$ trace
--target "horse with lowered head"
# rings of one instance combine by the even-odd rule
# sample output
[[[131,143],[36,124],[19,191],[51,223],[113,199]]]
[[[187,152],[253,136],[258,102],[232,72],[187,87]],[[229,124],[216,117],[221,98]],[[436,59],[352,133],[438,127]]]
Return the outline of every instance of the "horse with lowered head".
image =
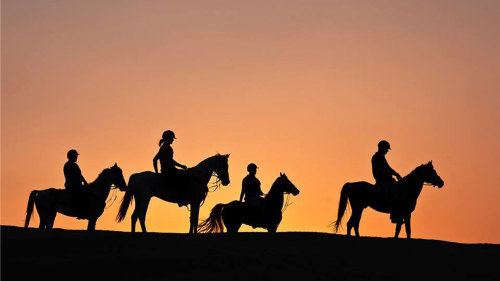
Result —
[[[90,183],[85,190],[85,197],[86,209],[84,215],[77,211],[75,198],[68,190],[62,189],[51,188],[43,190],[34,190],[30,193],[26,215],[25,226],[27,228],[33,213],[33,208],[35,205],[40,218],[39,229],[52,229],[57,213],[61,213],[68,216],[75,217],[88,220],[88,230],[95,230],[96,221],[101,216],[104,211],[106,203],[105,202],[110,192],[112,185],[114,185],[122,191],[126,190],[126,183],[121,170],[115,162],[115,165],[102,171],[94,182]]]
[[[411,238],[411,215],[416,206],[417,200],[422,190],[424,184],[427,183],[440,188],[444,185],[444,182],[434,169],[432,161],[418,167],[398,182],[398,186],[401,192],[400,200],[395,204],[391,204],[377,186],[375,186],[367,182],[362,182],[346,183],[342,188],[339,205],[337,219],[334,223],[334,231],[337,232],[341,224],[342,219],[348,203],[351,205],[352,213],[350,218],[347,223],[347,235],[351,236],[351,229],[354,228],[356,236],[359,236],[359,225],[362,213],[366,207],[370,207],[379,212],[388,213],[392,213],[392,206],[398,206],[398,212],[403,219],[396,222],[395,239],[399,236],[402,224],[404,223],[406,228],[407,238]]]
[[[146,215],[150,200],[154,196],[171,203],[178,203],[182,201],[180,187],[172,186],[167,188],[163,181],[163,175],[148,171],[137,173],[130,176],[128,187],[116,218],[118,222],[122,221],[125,217],[129,206],[134,198],[135,204],[135,208],[131,217],[131,231],[135,233],[135,227],[138,218],[143,232],[147,232],[145,223]],[[190,218],[190,226],[189,233],[197,233],[199,210],[208,193],[208,183],[213,175],[217,177],[217,181],[226,187],[230,182],[228,171],[228,162],[229,154],[225,155],[218,154],[204,160],[194,167],[188,169],[188,184],[184,187],[189,189],[184,192],[189,194],[188,202],[191,211]]]
[[[245,203],[236,200],[226,204],[218,204],[212,209],[208,218],[200,224],[199,229],[201,233],[224,232],[224,224],[229,232],[237,232],[243,223],[255,228],[260,227],[268,230],[268,232],[276,232],[279,225],[282,219],[282,210],[284,202],[284,194],[289,194],[298,195],[299,191],[292,182],[288,179],[286,175],[280,173],[280,176],[276,179],[267,195],[263,199],[263,203],[262,210],[256,210]]]

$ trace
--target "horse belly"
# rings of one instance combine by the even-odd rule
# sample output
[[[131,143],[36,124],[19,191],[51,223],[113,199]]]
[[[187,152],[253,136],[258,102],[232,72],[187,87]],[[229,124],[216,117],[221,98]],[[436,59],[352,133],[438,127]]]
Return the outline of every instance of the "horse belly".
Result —
[[[179,191],[172,189],[162,189],[164,190],[159,190],[154,194],[153,195],[165,201],[173,203],[177,203],[179,199]]]

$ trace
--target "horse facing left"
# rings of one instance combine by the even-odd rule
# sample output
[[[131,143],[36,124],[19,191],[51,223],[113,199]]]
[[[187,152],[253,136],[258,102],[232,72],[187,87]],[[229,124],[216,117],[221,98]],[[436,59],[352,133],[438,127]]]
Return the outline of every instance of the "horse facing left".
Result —
[[[27,228],[33,213],[33,208],[35,205],[40,218],[39,229],[52,229],[57,213],[61,213],[68,216],[74,217],[78,216],[74,198],[68,190],[52,188],[42,190],[34,190],[30,193],[26,215],[25,226]],[[121,170],[115,162],[115,165],[102,171],[94,182],[90,183],[86,189],[88,198],[88,211],[83,218],[88,219],[88,226],[87,230],[95,230],[96,221],[102,214],[106,205],[105,201],[109,194],[113,184],[120,190],[123,191],[126,189],[126,183]]]

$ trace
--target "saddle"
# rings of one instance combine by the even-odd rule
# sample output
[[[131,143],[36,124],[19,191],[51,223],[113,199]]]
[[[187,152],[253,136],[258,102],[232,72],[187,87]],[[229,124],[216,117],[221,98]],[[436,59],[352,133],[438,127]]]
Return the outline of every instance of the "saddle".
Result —
[[[264,198],[256,197],[254,198],[248,199],[246,198],[244,204],[243,202],[245,216],[246,216],[249,225],[250,225],[254,228],[258,227],[263,223],[265,216],[266,206]]]
[[[190,178],[191,174],[190,174],[189,170],[175,170],[173,171],[159,174],[160,181],[162,186],[167,190],[173,190],[178,192],[179,199],[178,202],[179,207],[189,204],[190,198]]]
[[[401,201],[403,193],[402,191],[402,187],[400,183],[395,181],[388,181],[386,182],[379,182],[374,185],[374,189],[380,199],[387,204],[392,204]]]
[[[63,190],[59,194],[58,201],[62,204],[67,205],[74,206],[75,210],[75,214],[78,219],[86,219],[88,215],[89,211],[90,199],[91,201],[89,190],[81,189],[67,189]]]
[[[385,182],[374,184],[375,190],[378,194],[381,201],[386,205],[390,206],[391,212],[391,221],[394,223],[403,222],[403,215],[409,211],[407,190],[402,182],[390,181]]]

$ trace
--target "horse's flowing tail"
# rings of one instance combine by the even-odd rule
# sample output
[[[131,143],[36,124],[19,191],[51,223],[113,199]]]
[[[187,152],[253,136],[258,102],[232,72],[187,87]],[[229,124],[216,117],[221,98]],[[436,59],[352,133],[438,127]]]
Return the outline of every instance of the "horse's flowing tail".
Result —
[[[30,220],[33,215],[33,211],[35,200],[39,193],[39,191],[37,190],[33,190],[30,194],[27,208],[26,215],[25,223],[24,227],[27,228],[29,224]]]
[[[222,211],[226,204],[217,204],[211,211],[211,212],[208,218],[201,223],[198,227],[198,231],[201,233],[205,233],[224,232],[224,228],[222,220]]]
[[[134,196],[133,195],[132,189],[129,183],[129,187],[128,187],[124,196],[121,203],[119,211],[116,217],[116,221],[119,222],[123,221],[123,220],[125,217],[128,209],[131,204],[132,200]]]
[[[341,196],[340,196],[338,212],[337,219],[334,223],[334,231],[337,232],[341,224],[341,222],[348,204],[348,189],[350,185],[349,183],[346,183],[343,187],[341,191]]]

